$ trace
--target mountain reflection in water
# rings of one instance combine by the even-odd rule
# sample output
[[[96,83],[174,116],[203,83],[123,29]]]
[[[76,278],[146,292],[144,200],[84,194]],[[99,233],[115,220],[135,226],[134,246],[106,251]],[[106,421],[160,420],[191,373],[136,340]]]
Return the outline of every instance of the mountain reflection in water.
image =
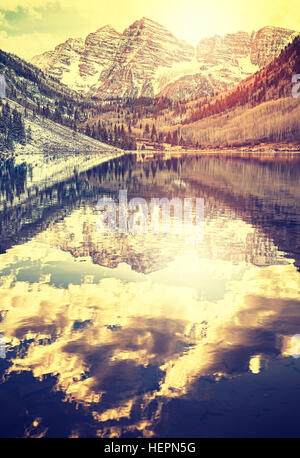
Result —
[[[1,314],[0,331],[6,339],[7,358],[0,360],[0,367],[3,379],[0,389],[0,436],[71,437],[143,437],[298,436],[300,361],[292,356],[295,352],[293,336],[300,333],[300,247],[299,234],[300,212],[300,161],[291,155],[288,160],[270,156],[260,159],[208,156],[152,156],[139,154],[116,159],[43,189],[29,189],[28,182],[18,189],[18,198],[1,207]],[[184,235],[168,234],[101,234],[96,227],[98,199],[104,195],[117,197],[118,189],[128,189],[128,197],[203,197],[205,201],[204,240],[187,243]]]

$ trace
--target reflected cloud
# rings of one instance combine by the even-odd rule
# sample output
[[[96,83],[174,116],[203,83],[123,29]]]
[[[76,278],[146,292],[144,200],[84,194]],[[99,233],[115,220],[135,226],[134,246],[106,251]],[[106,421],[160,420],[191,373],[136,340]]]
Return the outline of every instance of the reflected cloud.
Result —
[[[300,333],[300,287],[297,242],[299,161],[292,165],[264,162],[266,158],[250,161],[199,157],[159,158],[152,161],[142,155],[137,161],[131,159],[111,161],[31,196],[26,194],[20,204],[2,213],[2,248],[0,274],[0,331],[7,343],[7,358],[3,363],[3,389],[0,399],[4,405],[7,384],[18,385],[24,394],[46,390],[47,399],[54,399],[63,420],[58,429],[65,435],[111,437],[128,435],[152,437],[165,422],[171,405],[179,413],[182,403],[215,402],[215,392],[224,380],[233,382],[244,376],[260,380],[268,366],[298,352],[294,336]],[[103,192],[113,196],[124,184],[128,185],[128,195],[149,197],[162,195],[183,197],[198,196],[205,197],[205,227],[203,241],[188,245],[183,234],[100,234],[97,230],[96,202]],[[24,436],[42,436],[51,433],[51,419],[35,412],[22,427]],[[71,419],[66,429],[63,424],[67,417]],[[75,421],[75,410],[81,417]]]
[[[189,286],[176,286],[176,282],[167,282],[167,274],[175,274],[176,262],[169,272],[146,275],[139,282],[114,278],[103,278],[93,284],[85,275],[81,284],[69,284],[65,289],[46,282],[42,274],[40,282],[17,281],[14,272],[2,279],[0,298],[4,314],[0,329],[10,344],[8,349],[11,365],[7,370],[7,377],[16,372],[30,371],[41,381],[48,373],[57,376],[56,389],[65,393],[66,400],[76,402],[92,409],[94,419],[99,423],[98,435],[119,435],[120,429],[111,426],[111,422],[127,418],[125,429],[140,430],[140,434],[151,436],[156,423],[160,421],[160,412],[163,404],[174,398],[195,396],[195,383],[202,377],[210,377],[216,382],[223,377],[233,377],[250,371],[257,374],[270,359],[290,354],[288,348],[289,339],[300,330],[299,298],[300,282],[297,270],[292,263],[261,268],[251,265],[242,267],[215,261],[215,276],[226,278],[224,293],[216,299],[203,299],[194,280]],[[37,255],[58,259],[69,255],[57,249],[33,241],[12,249],[2,256],[6,267],[21,257],[36,259]],[[151,415],[148,408],[154,401],[157,405]],[[208,395],[205,390],[196,396],[202,398]],[[27,350],[21,346],[27,342]]]
[[[129,264],[132,270],[139,273],[147,274],[160,271],[165,267],[169,268],[170,263],[181,256],[186,258],[187,254],[197,253],[197,264],[201,258],[203,264],[209,260],[219,260],[229,262],[235,265],[252,262],[252,264],[261,266],[279,264],[285,264],[289,262],[273,243],[260,231],[249,224],[239,219],[232,219],[230,212],[224,210],[222,217],[215,218],[210,215],[209,203],[207,204],[208,209],[205,219],[203,241],[188,245],[189,235],[169,233],[122,234],[116,233],[100,233],[97,229],[97,219],[99,215],[95,209],[89,206],[84,206],[77,210],[60,222],[51,224],[48,229],[40,233],[36,238],[40,242],[57,247],[78,259],[90,257],[93,263],[114,269],[121,264]],[[188,260],[186,266],[191,275],[195,275]]]

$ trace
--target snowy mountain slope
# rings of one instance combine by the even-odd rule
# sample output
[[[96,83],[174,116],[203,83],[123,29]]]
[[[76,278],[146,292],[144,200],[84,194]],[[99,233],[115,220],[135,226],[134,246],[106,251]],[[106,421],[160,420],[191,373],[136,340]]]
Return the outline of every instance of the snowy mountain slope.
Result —
[[[241,32],[201,39],[196,48],[178,39],[164,27],[156,22],[144,17],[136,21],[121,34],[117,32],[110,26],[106,26],[89,35],[84,39],[70,39],[53,49],[33,58],[32,62],[46,72],[57,78],[76,91],[103,99],[122,97],[152,97],[158,95],[167,96],[173,99],[210,95],[233,86],[271,61],[299,32],[273,27],[265,27],[254,33]]]
[[[93,102],[84,97],[50,75],[45,73],[39,68],[12,54],[0,50],[0,73],[4,75],[6,83],[6,97],[17,102],[21,105],[35,111],[35,112],[62,124],[72,127],[79,119],[83,119],[87,116],[85,112],[88,108],[94,105]]]
[[[40,116],[35,115],[28,109],[26,115],[23,107],[17,103],[10,100],[8,100],[11,110],[15,108],[23,114],[26,132],[30,131],[30,138],[27,138],[26,145],[15,143],[14,155],[16,165],[25,163],[30,171],[30,176],[27,176],[26,189],[28,190],[37,186],[41,189],[48,187],[53,184],[73,176],[75,172],[79,173],[114,158],[123,155],[124,151],[120,149],[100,142]],[[5,205],[13,206],[20,203],[20,196],[15,195],[9,203],[5,197],[0,196],[0,210]],[[5,153],[9,157],[10,153]],[[26,195],[22,196],[25,200]]]
[[[71,88],[80,92],[85,93],[99,80],[101,73],[105,67],[114,62],[114,56],[121,36],[111,26],[105,26],[88,35],[84,40],[80,38],[74,39],[69,39],[65,42],[56,46],[53,51],[48,51],[39,56],[35,56],[31,62],[45,72],[60,80]]]
[[[166,28],[157,23],[146,18],[142,18],[141,20],[137,21],[124,31],[118,47],[113,65],[108,67],[102,74],[98,82],[98,88],[94,94],[99,98],[130,97],[136,97],[140,96],[151,97],[155,95],[153,84],[156,69],[161,67],[168,68],[172,68],[172,65],[191,61],[194,56],[194,48],[183,41],[178,40]]]
[[[11,111],[15,108],[22,116],[25,125],[26,137],[26,144],[15,143],[14,148],[14,156],[42,154],[53,156],[57,154],[61,154],[65,156],[70,155],[95,153],[104,157],[113,154],[121,154],[125,153],[121,149],[99,141],[46,118],[38,115],[14,101],[6,99]],[[5,155],[11,155],[8,151]]]
[[[16,144],[15,151],[16,154],[33,154],[38,153],[57,154],[98,153],[105,154],[122,152],[122,150],[110,145],[102,143],[83,134],[72,130],[65,126],[56,123],[50,120],[37,115],[33,115],[31,111],[27,110],[27,114],[24,119],[26,132],[30,128],[30,138],[25,145]],[[16,106],[18,110],[24,114],[24,108],[13,101],[9,103],[13,106]]]
[[[196,55],[198,66],[198,71],[192,72],[187,76],[182,76],[176,81],[169,82],[160,92],[158,96],[165,96],[174,100],[181,100],[190,97],[200,97],[214,94],[233,87],[252,74],[264,67],[280,54],[280,52],[300,33],[276,27],[265,27],[256,32],[250,34],[243,32],[228,34],[223,37],[217,35],[213,37],[200,40],[196,51]]]

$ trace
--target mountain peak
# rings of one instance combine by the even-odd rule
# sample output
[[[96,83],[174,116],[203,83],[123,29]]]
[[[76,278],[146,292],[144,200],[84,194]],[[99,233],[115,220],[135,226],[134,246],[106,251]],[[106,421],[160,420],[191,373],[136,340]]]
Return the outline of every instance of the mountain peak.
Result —
[[[148,27],[152,29],[152,28],[162,30],[168,31],[170,33],[164,26],[153,20],[144,16],[144,17],[135,21],[127,29],[126,28],[124,32],[129,29],[134,29],[138,28],[140,29],[142,28],[147,29]]]
[[[102,32],[115,33],[119,33],[109,24],[103,26],[98,29],[97,29],[96,33]]]
[[[56,51],[60,51],[65,49],[68,48],[72,50],[78,51],[79,50],[83,47],[84,43],[84,41],[81,37],[78,37],[74,38],[68,38],[65,42],[58,44],[55,48]]]
[[[140,21],[144,23],[147,23],[158,24],[157,22],[151,19],[144,16],[143,16]]]
[[[285,28],[274,26],[267,25],[269,26],[265,26],[260,29],[259,29],[257,33],[270,31],[271,32],[276,32],[276,31],[280,32],[284,32],[293,33],[297,31]]]
[[[143,15],[120,34],[108,23],[87,36],[84,41],[71,39],[52,50],[31,59],[33,63],[72,88],[84,93],[100,98],[131,97],[153,97],[166,88],[167,96],[180,99],[194,95],[200,96],[210,95],[215,91],[221,91],[228,88],[255,71],[263,67],[276,57],[280,52],[298,33],[277,27],[267,26],[251,34],[242,31],[201,39],[196,49],[183,40],[179,40],[166,27]]]
[[[85,42],[86,46],[89,46],[94,44],[96,46],[102,46],[108,43],[109,41],[114,40],[118,40],[121,35],[110,25],[109,24],[104,26],[91,33],[85,38]]]

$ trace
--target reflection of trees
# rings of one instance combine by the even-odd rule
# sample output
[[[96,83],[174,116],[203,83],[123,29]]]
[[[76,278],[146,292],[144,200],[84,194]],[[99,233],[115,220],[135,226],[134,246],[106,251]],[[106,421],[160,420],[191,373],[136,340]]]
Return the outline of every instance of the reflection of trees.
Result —
[[[3,159],[0,163],[0,193],[2,198],[4,197],[6,201],[12,202],[15,196],[20,196],[25,190],[25,184],[27,176],[27,167],[26,163],[16,165],[13,158],[9,158],[7,159]]]
[[[118,158],[109,161],[80,174],[75,172],[73,177],[69,179],[40,190],[37,186],[27,189],[25,185],[27,176],[26,163],[16,167],[12,158],[0,165],[0,191],[3,198],[10,205],[5,205],[0,214],[0,233],[1,245],[0,250],[4,250],[16,243],[22,242],[42,231],[53,221],[63,218],[84,202],[89,201],[96,202],[103,192],[102,185],[105,183],[122,182],[122,177],[129,176],[132,165],[135,161],[135,157],[128,155],[122,161]],[[14,198],[22,195],[26,198],[21,202],[13,206]]]
[[[211,216],[225,208],[229,208],[237,218],[241,218],[265,232],[281,250],[290,253],[298,265],[300,240],[299,239],[299,192],[300,164],[298,159],[291,162],[265,159],[221,157],[184,155],[170,158],[162,153],[151,157],[144,155],[127,155],[113,159],[80,174],[75,173],[72,178],[43,190],[36,188],[29,190],[25,188],[26,170],[22,166],[15,167],[12,160],[5,165],[1,165],[1,178],[0,182],[2,195],[12,197],[27,194],[23,203],[3,210],[0,216],[2,247],[10,246],[9,240],[15,243],[16,234],[25,240],[48,226],[49,222],[65,216],[86,201],[96,201],[104,193],[116,193],[120,189],[128,189],[128,199],[134,196],[149,197],[157,196],[173,197],[198,196],[206,198],[206,216]],[[173,185],[178,180],[188,184],[188,188]]]

